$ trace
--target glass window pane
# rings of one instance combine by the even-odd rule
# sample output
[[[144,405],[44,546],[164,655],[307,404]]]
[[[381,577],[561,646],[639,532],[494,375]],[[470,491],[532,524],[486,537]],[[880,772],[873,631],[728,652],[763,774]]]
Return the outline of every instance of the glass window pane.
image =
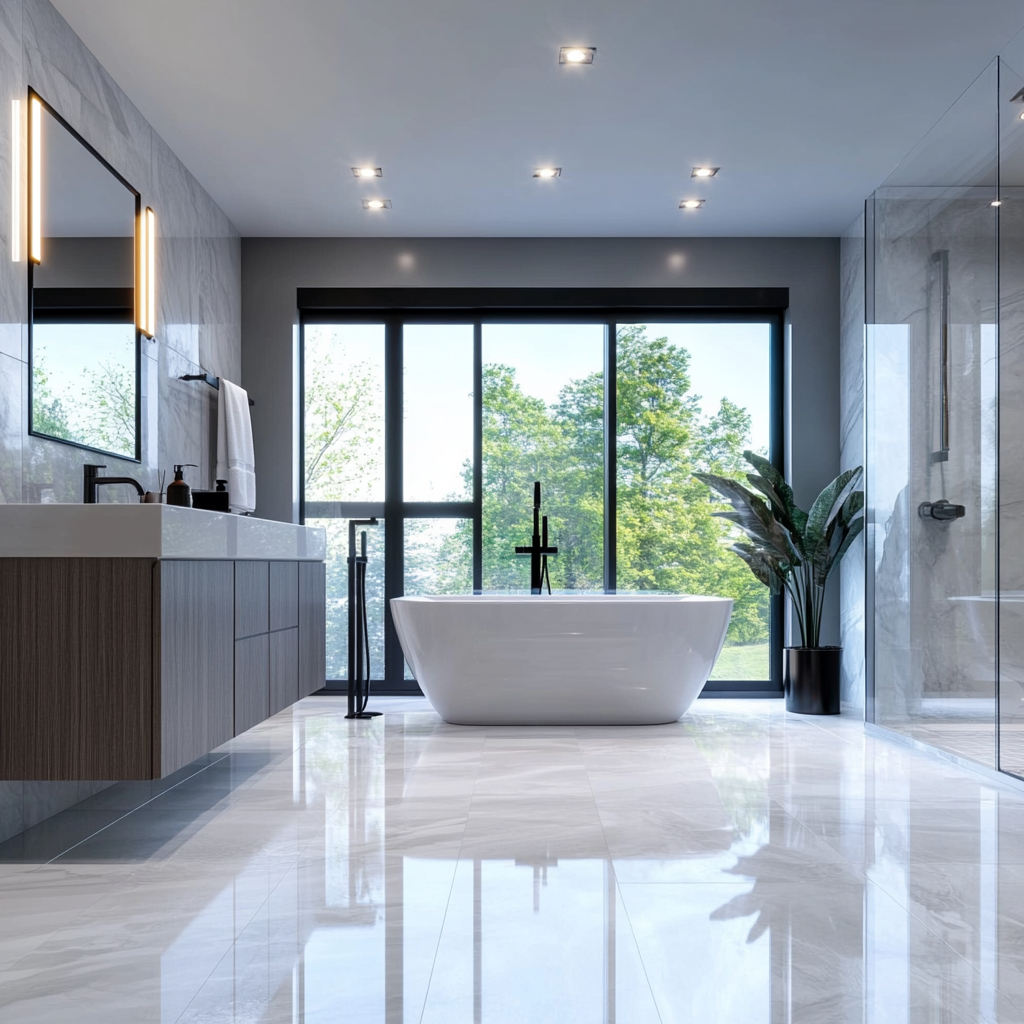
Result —
[[[406,325],[403,329],[404,389],[404,501],[437,501],[470,500],[472,495],[473,417],[473,329],[471,325]]]
[[[711,679],[766,680],[770,677],[769,634],[770,593],[730,549],[734,529],[711,515],[723,506],[710,502],[707,487],[692,478],[694,470],[740,477],[746,472],[743,449],[768,455],[770,420],[770,328],[769,324],[621,324],[617,329],[617,589],[732,596],[735,607],[725,647]]]
[[[411,596],[472,593],[472,521],[468,519],[434,518],[430,519],[406,519],[404,526],[404,594]]]
[[[404,523],[404,595],[472,594],[472,521],[468,519],[435,518],[431,519],[406,519]],[[407,665],[404,678],[414,678]]]
[[[349,519],[306,519],[306,525],[325,528],[327,536],[326,582],[327,598],[327,680],[348,680],[348,543]],[[382,518],[376,526],[366,526],[368,560],[366,589],[371,670],[371,678],[379,680],[384,677],[384,557],[385,549],[384,522]],[[357,550],[359,546],[359,531],[365,528],[357,528]]]
[[[483,329],[483,586],[485,591],[530,592],[530,558],[515,555],[514,547],[531,543],[534,480],[542,482],[542,510],[549,518],[549,539],[560,552],[549,564],[552,591],[603,590],[603,449],[604,325],[484,324]]]
[[[304,436],[305,496],[307,501],[383,501],[385,465],[384,372],[384,324],[348,324],[344,325],[307,325],[304,331],[304,384],[305,406]]]

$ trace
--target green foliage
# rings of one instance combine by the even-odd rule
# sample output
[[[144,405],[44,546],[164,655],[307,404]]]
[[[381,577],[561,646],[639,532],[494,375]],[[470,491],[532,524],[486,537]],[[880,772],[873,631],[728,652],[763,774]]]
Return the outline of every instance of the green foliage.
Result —
[[[742,454],[756,470],[745,477],[758,493],[729,478],[714,473],[698,472],[694,476],[724,497],[733,509],[714,513],[734,524],[746,534],[750,542],[735,543],[732,550],[747,564],[755,578],[776,594],[786,591],[794,604],[803,647],[818,647],[825,588],[831,574],[863,528],[864,493],[858,487],[863,475],[862,467],[846,471],[824,488],[808,513],[796,507],[791,489],[774,466],[748,450]]]
[[[88,393],[92,399],[89,413],[90,427],[88,444],[129,457],[134,457],[136,450],[136,400],[134,368],[112,362],[104,362],[95,370],[87,370],[85,376],[89,382]]]
[[[53,394],[49,373],[42,353],[38,352],[34,354],[33,367],[32,406],[32,426],[35,431],[52,437],[61,438],[81,443],[81,440],[72,429],[61,399]]]
[[[81,390],[67,408],[62,398],[54,394],[45,348],[39,347],[33,352],[33,380],[32,415],[33,429],[46,435],[71,441],[130,458],[136,455],[136,390],[134,365],[108,360],[94,369],[87,366],[80,373]]]

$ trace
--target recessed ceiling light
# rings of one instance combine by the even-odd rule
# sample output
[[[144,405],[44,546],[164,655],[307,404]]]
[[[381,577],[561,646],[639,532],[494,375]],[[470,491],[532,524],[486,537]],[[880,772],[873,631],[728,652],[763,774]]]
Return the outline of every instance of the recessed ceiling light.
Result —
[[[547,179],[560,177],[562,170],[560,167],[544,167],[536,170],[533,175],[536,178],[542,178]]]
[[[359,178],[368,179],[382,176],[382,169],[379,167],[364,166],[360,167],[352,167],[353,175]]]
[[[701,199],[685,199],[680,202],[679,207],[681,209],[691,210],[698,209],[705,204],[705,200]]]
[[[1024,112],[1023,112],[1019,115],[1019,119],[1024,120]]]
[[[1001,206],[1001,202],[1000,200],[996,200],[989,203],[993,207],[999,207]]]
[[[559,64],[593,64],[596,53],[596,47],[572,46],[560,47],[559,54]]]
[[[362,204],[363,208],[369,210],[391,209],[392,205],[391,200],[379,199],[363,199]]]
[[[691,177],[696,178],[710,178],[716,176],[720,169],[720,167],[701,166],[692,168]]]

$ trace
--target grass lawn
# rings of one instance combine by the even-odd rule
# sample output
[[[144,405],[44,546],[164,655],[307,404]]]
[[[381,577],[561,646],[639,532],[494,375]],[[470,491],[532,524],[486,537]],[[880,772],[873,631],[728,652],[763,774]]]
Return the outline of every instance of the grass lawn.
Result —
[[[738,681],[755,680],[767,680],[770,676],[769,670],[770,664],[769,643],[725,646],[715,666],[710,678],[714,680],[734,680]]]

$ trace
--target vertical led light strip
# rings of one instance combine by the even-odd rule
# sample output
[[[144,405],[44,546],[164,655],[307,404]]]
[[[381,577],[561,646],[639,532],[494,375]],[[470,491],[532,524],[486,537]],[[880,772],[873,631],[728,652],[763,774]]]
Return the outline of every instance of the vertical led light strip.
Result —
[[[30,193],[31,197],[29,259],[36,263],[41,262],[41,229],[42,207],[41,199],[42,187],[42,152],[42,104],[38,97],[32,96],[30,102]]]
[[[12,103],[12,157],[11,170],[12,192],[11,241],[13,262],[21,262],[21,253],[22,212],[21,203],[21,179],[22,171],[21,148],[21,137],[22,133],[20,100],[14,99]]]
[[[147,333],[147,318],[148,302],[146,290],[148,281],[148,248],[146,236],[147,220],[145,211],[142,211],[139,216],[138,224],[137,263],[138,270],[137,275],[138,289],[136,301],[136,322],[140,331]]]
[[[156,332],[155,273],[155,215],[152,208],[147,207],[145,211],[146,230],[145,235],[147,245],[146,264],[146,332],[150,337],[154,337]]]

